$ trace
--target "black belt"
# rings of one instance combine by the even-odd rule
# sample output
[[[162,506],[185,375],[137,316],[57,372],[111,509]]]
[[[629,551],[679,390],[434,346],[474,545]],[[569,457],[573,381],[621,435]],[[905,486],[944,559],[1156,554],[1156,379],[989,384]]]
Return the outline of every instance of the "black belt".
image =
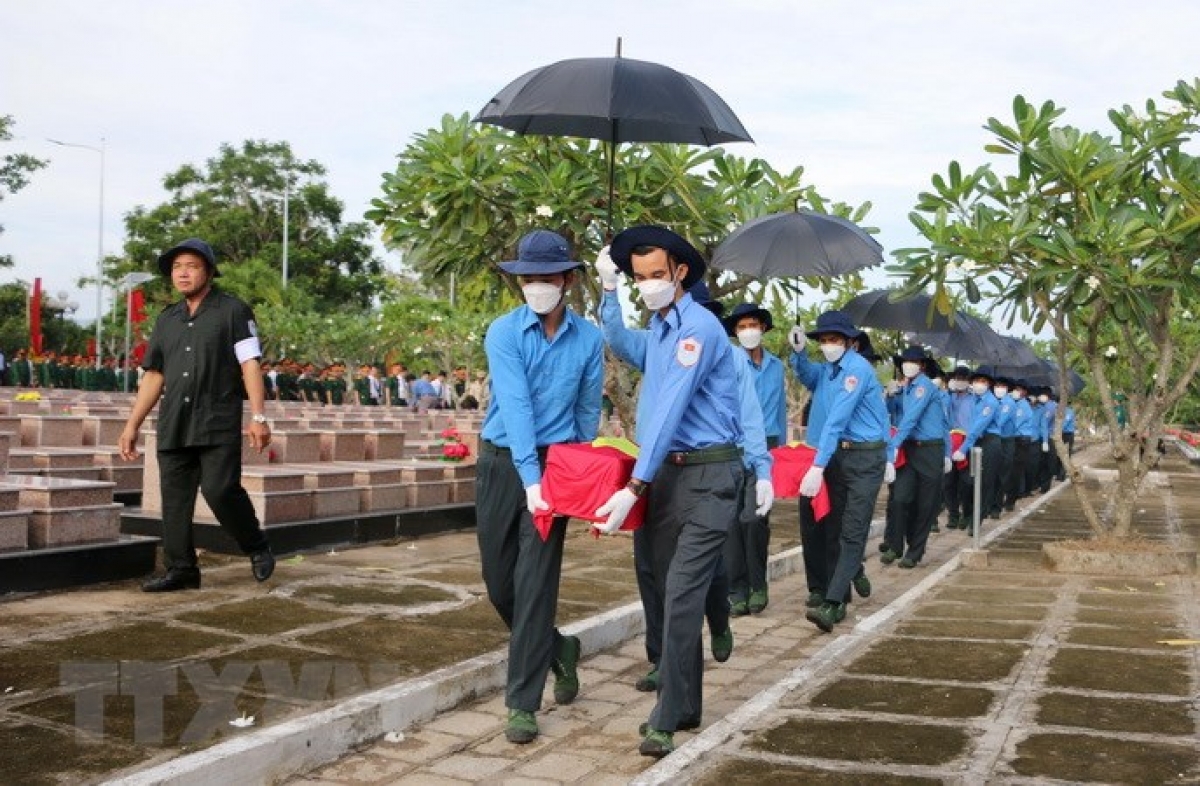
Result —
[[[665,463],[682,466],[723,462],[741,458],[743,452],[737,446],[725,444],[690,451],[672,452],[666,453]]]
[[[909,444],[918,447],[944,446],[945,444],[944,440],[939,439],[923,440],[915,440],[911,439],[909,440],[905,440],[905,444]]]
[[[481,443],[481,453],[488,453],[505,456],[511,456],[511,452],[510,448],[496,445],[490,441],[484,440]],[[549,446],[541,446],[535,449],[539,457],[542,461],[546,458]]]
[[[1034,440],[1030,437],[1026,437],[1018,436],[1014,439],[1016,439],[1017,444],[1029,444]]]
[[[768,449],[773,449],[777,447],[781,444],[781,438],[778,436],[767,436],[766,441]]]
[[[838,443],[839,448],[845,450],[872,450],[885,448],[886,444],[884,441],[854,442],[846,440]]]

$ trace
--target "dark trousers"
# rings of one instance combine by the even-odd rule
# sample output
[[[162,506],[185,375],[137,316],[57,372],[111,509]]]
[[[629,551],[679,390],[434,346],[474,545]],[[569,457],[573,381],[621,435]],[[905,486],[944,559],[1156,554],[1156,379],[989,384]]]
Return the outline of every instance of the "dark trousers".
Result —
[[[199,489],[223,529],[234,538],[243,552],[249,554],[268,548],[268,538],[261,526],[248,495],[241,484],[241,443],[231,443],[157,451],[163,512],[163,540],[164,562],[167,569],[195,570],[197,566],[193,529],[196,494]]]
[[[1000,437],[995,434],[986,434],[979,438],[977,445],[982,451],[980,466],[977,470],[980,474],[981,490],[980,500],[981,502],[980,517],[985,517],[992,509],[995,500],[994,496],[1000,469]],[[960,489],[963,518],[969,522],[973,520],[974,513],[974,495],[973,484],[975,479],[970,476],[968,471],[963,473],[967,486]]]
[[[735,525],[731,528],[725,551],[725,563],[728,570],[729,598],[734,602],[746,601],[752,591],[765,589],[767,585],[767,565],[769,553],[770,532],[769,517],[755,515],[756,502],[755,475],[751,472],[747,477],[738,519]]]
[[[838,556],[841,532],[841,519],[828,514],[819,522],[815,520],[810,498],[800,496],[799,501],[799,510],[800,532],[807,585],[810,592],[825,597]],[[841,602],[850,602],[848,591]]]
[[[652,568],[655,588],[662,600],[661,646],[658,701],[649,718],[649,725],[656,730],[675,731],[683,720],[699,720],[702,710],[703,653],[701,635],[709,591],[721,559],[728,533],[736,518],[744,483],[744,472],[738,459],[725,462],[684,466],[665,464],[658,470],[649,492],[647,517],[641,540]]]
[[[892,485],[889,506],[894,515],[895,540],[887,541],[892,550],[917,563],[923,558],[931,528],[939,512],[943,481],[942,474],[945,445],[917,446],[910,442],[905,445],[906,462],[897,472],[896,479]]]
[[[1004,501],[1006,491],[1012,475],[1015,462],[1016,442],[1015,437],[1002,438],[1000,439],[999,460],[999,471],[996,477],[996,482],[992,492],[993,503],[988,513],[999,513]]]
[[[954,466],[950,473],[944,475],[943,495],[944,503],[950,517],[954,519],[963,515],[963,502],[971,493],[971,481],[969,467],[960,469]]]
[[[852,580],[862,574],[866,543],[878,494],[883,482],[886,463],[885,448],[867,450],[838,449],[825,469],[824,477],[830,498],[831,510],[827,517],[841,522],[836,562],[830,566],[831,573],[825,595],[827,601],[841,603],[848,599]]]
[[[1026,485],[1027,464],[1032,440],[1025,437],[1018,437],[1014,439],[1012,464],[1008,476],[1003,499],[1003,504],[1006,509],[1012,509],[1015,505],[1016,500],[1025,495]]]
[[[566,524],[566,518],[555,518],[547,541],[542,541],[527,509],[524,487],[507,450],[485,445],[481,447],[476,470],[476,526],[483,576],[490,601],[510,631],[506,689],[506,707],[535,713],[540,708],[547,675],[562,638],[554,625],[558,595]]]
[[[1035,436],[1026,448],[1025,480],[1024,491],[1025,495],[1032,495],[1037,489],[1040,484],[1040,470],[1042,459],[1041,442]]]

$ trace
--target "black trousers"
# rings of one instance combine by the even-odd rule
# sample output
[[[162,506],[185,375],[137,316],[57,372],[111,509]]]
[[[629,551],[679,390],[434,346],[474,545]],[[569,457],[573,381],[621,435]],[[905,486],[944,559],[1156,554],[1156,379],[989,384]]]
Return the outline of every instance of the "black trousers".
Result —
[[[827,565],[829,579],[824,593],[827,601],[841,603],[848,602],[852,581],[863,573],[863,561],[872,518],[879,491],[883,483],[886,464],[885,448],[867,450],[837,449],[825,470],[824,477],[830,499],[831,510],[826,518],[839,522],[839,535],[836,547],[836,558]]]
[[[890,493],[889,510],[894,517],[895,539],[887,541],[891,549],[918,563],[922,559],[925,552],[930,531],[940,509],[943,477],[944,444],[919,446],[910,442],[905,444],[906,463],[898,471]]]
[[[729,596],[732,602],[746,601],[752,591],[765,589],[767,585],[767,565],[769,554],[770,532],[769,516],[759,516],[755,514],[756,503],[755,474],[748,473],[738,520],[731,529],[725,552],[725,561],[728,572]]]
[[[1016,437],[1002,438],[1000,439],[999,460],[999,469],[991,496],[993,501],[988,513],[999,513],[1004,501],[1006,491],[1012,475],[1015,462],[1016,442]]]
[[[197,562],[194,544],[193,525],[197,490],[201,493],[223,529],[234,538],[243,552],[248,554],[268,548],[268,538],[261,526],[248,495],[241,484],[241,442],[235,443],[164,450],[157,452],[163,510],[163,540],[164,562],[167,569],[196,570]]]
[[[699,720],[702,712],[703,651],[701,633],[712,582],[721,561],[729,529],[736,520],[746,477],[739,458],[730,461],[684,466],[664,464],[659,469],[650,488],[646,521],[643,527],[642,543],[652,568],[655,589],[662,599],[661,646],[658,700],[649,717],[649,725],[656,730],[675,731],[682,721]]]
[[[1027,464],[1032,440],[1026,437],[1018,437],[1014,439],[1012,463],[1005,488],[1003,502],[1005,508],[1012,508],[1017,500],[1024,496],[1026,488]]]
[[[1000,437],[995,434],[984,434],[976,444],[982,451],[981,466],[978,470],[981,474],[981,518],[986,517],[995,504],[995,496],[1000,469],[1001,455]],[[973,478],[965,470],[962,474],[966,486],[960,488],[962,510],[964,519],[969,522],[973,519],[974,511]]]
[[[539,709],[549,668],[561,642],[561,635],[555,627],[555,620],[566,526],[566,518],[555,518],[546,542],[542,541],[528,512],[524,487],[508,450],[493,447],[485,443],[481,447],[476,470],[476,529],[483,576],[490,601],[510,631],[506,689],[506,707],[535,713]]]

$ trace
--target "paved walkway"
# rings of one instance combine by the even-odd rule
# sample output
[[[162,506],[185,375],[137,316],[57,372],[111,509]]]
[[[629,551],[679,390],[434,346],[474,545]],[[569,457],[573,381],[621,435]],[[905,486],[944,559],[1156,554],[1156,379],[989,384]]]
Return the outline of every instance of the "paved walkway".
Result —
[[[1127,783],[1200,782],[1195,696],[1200,677],[1198,650],[1185,642],[1200,637],[1197,582],[1194,576],[1136,580],[1059,575],[1042,571],[1026,532],[1036,541],[1071,535],[1062,525],[1074,503],[1069,487],[1056,487],[1047,498],[1026,501],[1000,522],[992,522],[988,554],[961,559],[968,537],[956,531],[935,535],[926,563],[912,571],[879,565],[873,539],[867,567],[875,588],[870,599],[854,603],[847,621],[830,637],[803,620],[805,589],[802,570],[773,582],[771,605],[764,614],[734,620],[736,649],[729,663],[706,663],[704,727],[696,734],[677,733],[678,751],[657,763],[637,754],[637,726],[647,717],[654,700],[631,686],[646,669],[640,638],[586,657],[581,666],[583,689],[575,704],[557,708],[548,690],[539,721],[543,735],[530,746],[510,745],[502,737],[505,712],[501,693],[470,702],[417,728],[398,731],[365,749],[289,782],[302,784],[635,783],[1054,783],[1088,781]],[[1162,493],[1148,495],[1141,516],[1151,536],[1177,540],[1200,514],[1200,483],[1187,465],[1173,465],[1162,478]]]

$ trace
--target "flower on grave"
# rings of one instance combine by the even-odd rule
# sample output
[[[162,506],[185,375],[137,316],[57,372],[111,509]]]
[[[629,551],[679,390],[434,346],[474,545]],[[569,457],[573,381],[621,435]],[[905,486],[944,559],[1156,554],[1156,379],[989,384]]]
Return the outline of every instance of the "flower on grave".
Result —
[[[35,391],[30,391],[28,392],[20,393],[15,396],[13,400],[16,401],[40,401],[41,397],[40,393]]]
[[[458,462],[468,457],[470,453],[468,446],[461,441],[461,435],[455,427],[448,427],[438,434],[441,446],[442,461]]]

